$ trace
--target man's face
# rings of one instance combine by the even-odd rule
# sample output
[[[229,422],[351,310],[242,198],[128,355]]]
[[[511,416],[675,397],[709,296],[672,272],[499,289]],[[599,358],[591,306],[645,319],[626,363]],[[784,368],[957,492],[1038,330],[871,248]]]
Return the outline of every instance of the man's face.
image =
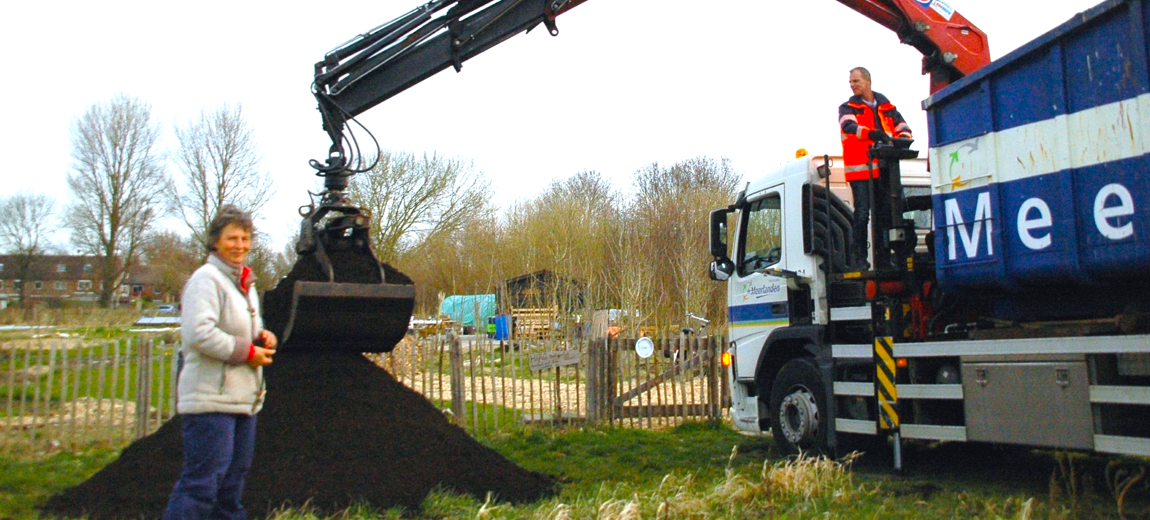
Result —
[[[850,85],[853,95],[864,96],[864,97],[871,92],[871,84],[870,80],[863,77],[862,72],[858,70],[855,70],[850,73]]]

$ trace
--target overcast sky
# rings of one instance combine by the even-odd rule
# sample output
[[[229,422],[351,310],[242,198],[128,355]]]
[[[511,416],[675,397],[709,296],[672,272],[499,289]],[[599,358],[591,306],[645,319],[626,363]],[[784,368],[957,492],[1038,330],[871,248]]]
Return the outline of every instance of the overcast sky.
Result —
[[[514,38],[465,63],[461,74],[448,70],[359,116],[387,150],[442,153],[472,161],[490,182],[501,208],[540,193],[550,182],[586,169],[600,171],[621,190],[630,189],[631,173],[651,163],[669,164],[696,156],[730,159],[737,172],[750,179],[789,159],[800,146],[816,154],[839,154],[836,107],[849,96],[848,69],[860,64],[872,70],[875,90],[885,93],[904,113],[925,151],[926,117],[919,104],[928,94],[928,80],[920,74],[920,55],[885,29],[832,0],[729,0],[685,1],[591,0],[558,18],[559,37],[552,37],[542,28]],[[70,124],[88,107],[122,92],[150,103],[166,134],[165,147],[174,143],[171,127],[221,103],[242,103],[260,143],[264,166],[275,177],[277,197],[257,223],[281,243],[298,225],[297,207],[308,202],[306,191],[315,186],[308,159],[325,157],[329,143],[309,89],[315,63],[330,49],[421,4],[418,0],[337,0],[313,3],[203,1],[191,3],[106,0],[94,2],[8,2],[0,15],[0,61],[7,68],[0,86],[0,142],[5,194],[27,189],[52,194],[63,204],[71,198],[65,180],[70,164]],[[1097,3],[1092,0],[1026,1],[1004,0],[946,0],[987,34],[995,60]]]

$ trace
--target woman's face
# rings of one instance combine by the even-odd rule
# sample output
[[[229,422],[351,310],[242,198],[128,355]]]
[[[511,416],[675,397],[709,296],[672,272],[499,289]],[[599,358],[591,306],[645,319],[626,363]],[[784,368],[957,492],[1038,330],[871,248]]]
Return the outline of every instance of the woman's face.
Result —
[[[230,263],[239,265],[245,262],[251,248],[251,233],[239,226],[233,223],[229,223],[223,229],[215,245],[218,254],[225,260]]]

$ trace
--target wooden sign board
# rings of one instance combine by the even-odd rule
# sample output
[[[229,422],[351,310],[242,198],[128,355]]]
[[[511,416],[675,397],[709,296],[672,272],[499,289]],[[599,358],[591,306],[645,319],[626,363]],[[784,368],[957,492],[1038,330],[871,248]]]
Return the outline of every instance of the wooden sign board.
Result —
[[[580,352],[576,350],[565,350],[531,354],[529,358],[530,371],[538,371],[570,365],[579,364],[581,357]]]

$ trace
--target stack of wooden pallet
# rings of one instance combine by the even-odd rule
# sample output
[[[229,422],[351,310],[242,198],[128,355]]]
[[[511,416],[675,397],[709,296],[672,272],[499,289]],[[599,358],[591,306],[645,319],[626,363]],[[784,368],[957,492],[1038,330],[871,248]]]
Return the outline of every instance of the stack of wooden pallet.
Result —
[[[512,308],[511,313],[516,339],[529,340],[536,340],[549,339],[559,315],[558,307],[544,307],[542,308]]]

